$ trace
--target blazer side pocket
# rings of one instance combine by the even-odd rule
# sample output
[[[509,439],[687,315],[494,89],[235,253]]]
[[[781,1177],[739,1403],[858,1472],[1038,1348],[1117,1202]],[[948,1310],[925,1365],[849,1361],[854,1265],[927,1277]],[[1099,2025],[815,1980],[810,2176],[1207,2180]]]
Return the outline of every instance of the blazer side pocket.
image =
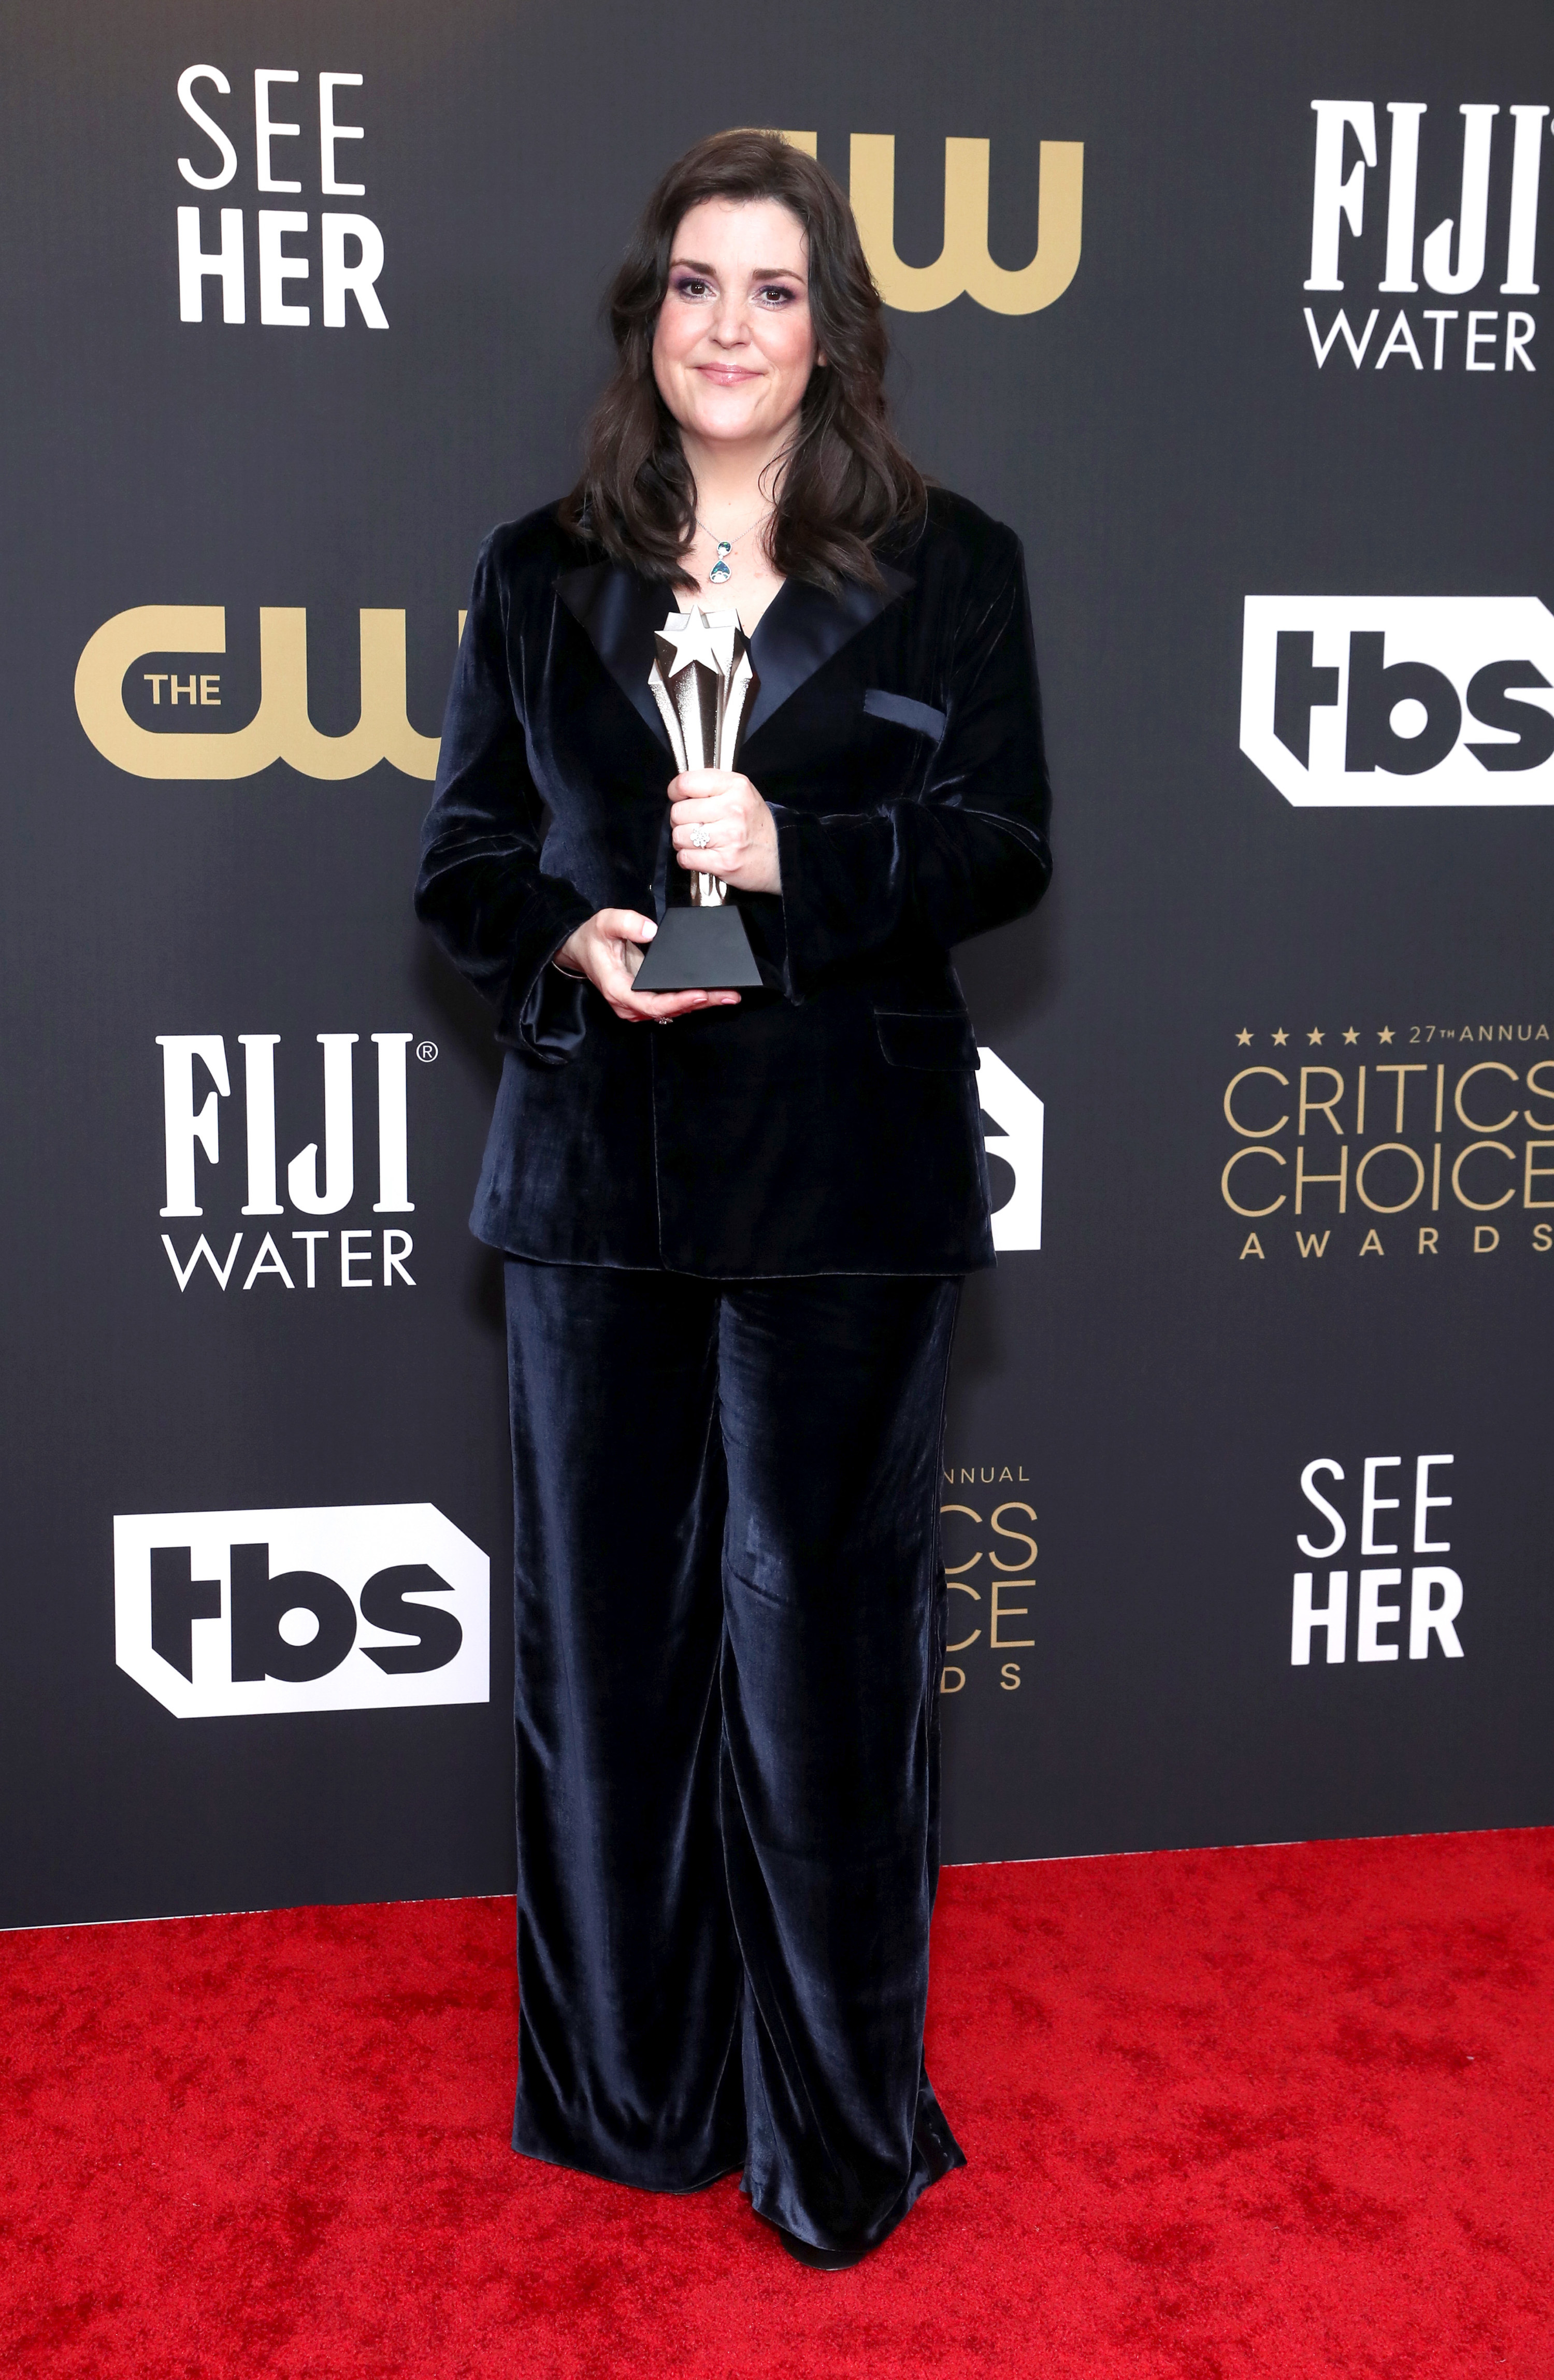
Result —
[[[934,707],[909,698],[876,688],[868,688],[864,692],[863,708],[867,713],[926,735],[936,743],[942,737],[946,725],[946,714]]]
[[[874,1019],[881,1050],[887,1063],[900,1067],[945,1071],[976,1072],[978,1063],[975,1032],[969,1016],[963,1012],[895,1012],[876,1010]]]

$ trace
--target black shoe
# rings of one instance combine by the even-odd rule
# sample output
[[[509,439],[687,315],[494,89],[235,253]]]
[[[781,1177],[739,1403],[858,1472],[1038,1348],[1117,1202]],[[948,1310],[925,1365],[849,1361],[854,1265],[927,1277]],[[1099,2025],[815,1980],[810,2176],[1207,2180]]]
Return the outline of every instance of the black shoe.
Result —
[[[786,2252],[796,2261],[809,2268],[820,2271],[841,2271],[856,2265],[873,2251],[870,2245],[840,2249],[827,2249],[812,2244],[780,2226],[773,2226]]]

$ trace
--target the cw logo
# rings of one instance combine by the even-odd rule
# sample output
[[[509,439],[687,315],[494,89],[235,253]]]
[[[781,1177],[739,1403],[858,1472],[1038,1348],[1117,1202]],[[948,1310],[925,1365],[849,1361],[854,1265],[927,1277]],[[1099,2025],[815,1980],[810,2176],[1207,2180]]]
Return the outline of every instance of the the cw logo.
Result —
[[[310,778],[334,780],[356,777],[384,759],[408,775],[429,780],[435,776],[440,739],[415,732],[407,717],[405,611],[364,608],[360,612],[360,706],[358,725],[343,735],[322,735],[310,722],[308,698],[306,611],[298,606],[260,608],[261,700],[253,720],[236,730],[172,734],[145,729],[129,717],[123,701],[123,679],[136,660],[160,654],[220,654],[225,651],[225,612],[223,606],[143,605],[115,614],[95,632],[80,655],[74,684],[77,711],[88,737],[107,760],[125,771],[147,778],[216,780],[250,776],[280,759]],[[200,679],[200,698],[209,702],[213,678]],[[194,702],[196,681],[190,676],[186,699]],[[152,686],[158,707],[164,673]],[[175,674],[170,689],[176,705],[179,686]]]
[[[1052,304],[1068,287],[1080,262],[1084,143],[1044,140],[1040,144],[1038,249],[1029,264],[1016,271],[993,263],[989,251],[989,140],[953,137],[945,140],[944,237],[937,262],[921,268],[902,263],[894,246],[895,138],[891,135],[856,134],[851,137],[850,196],[868,265],[885,304],[901,311],[937,310],[965,293],[987,310],[1012,316],[1034,312]],[[811,156],[818,155],[818,136],[786,130],[782,137]]]

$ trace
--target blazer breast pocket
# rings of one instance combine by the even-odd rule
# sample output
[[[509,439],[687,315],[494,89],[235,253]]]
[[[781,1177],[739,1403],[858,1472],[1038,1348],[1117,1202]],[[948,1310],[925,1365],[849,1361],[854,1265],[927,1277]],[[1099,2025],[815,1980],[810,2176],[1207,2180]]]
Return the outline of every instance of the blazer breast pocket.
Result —
[[[868,714],[925,735],[936,743],[942,737],[947,722],[944,712],[926,703],[878,688],[868,688],[864,693],[863,709]]]
[[[875,1010],[875,1023],[881,1051],[888,1063],[898,1067],[941,1071],[977,1072],[977,1050],[972,1021],[965,1012],[896,1012]]]

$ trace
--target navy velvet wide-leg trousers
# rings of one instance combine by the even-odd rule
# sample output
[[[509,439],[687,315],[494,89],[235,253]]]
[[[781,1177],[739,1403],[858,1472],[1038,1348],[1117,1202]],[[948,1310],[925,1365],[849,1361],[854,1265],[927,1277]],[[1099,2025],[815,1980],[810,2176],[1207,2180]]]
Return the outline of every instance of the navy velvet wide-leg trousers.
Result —
[[[650,2190],[688,2191],[741,2168],[756,2211],[819,2247],[873,2244],[962,2156],[930,2089],[921,2055],[938,1834],[938,1687],[946,1601],[936,1525],[943,1402],[958,1281],[846,1276],[728,1282],[508,1260],[506,1275],[515,1481],[520,2051],[514,2148]]]

